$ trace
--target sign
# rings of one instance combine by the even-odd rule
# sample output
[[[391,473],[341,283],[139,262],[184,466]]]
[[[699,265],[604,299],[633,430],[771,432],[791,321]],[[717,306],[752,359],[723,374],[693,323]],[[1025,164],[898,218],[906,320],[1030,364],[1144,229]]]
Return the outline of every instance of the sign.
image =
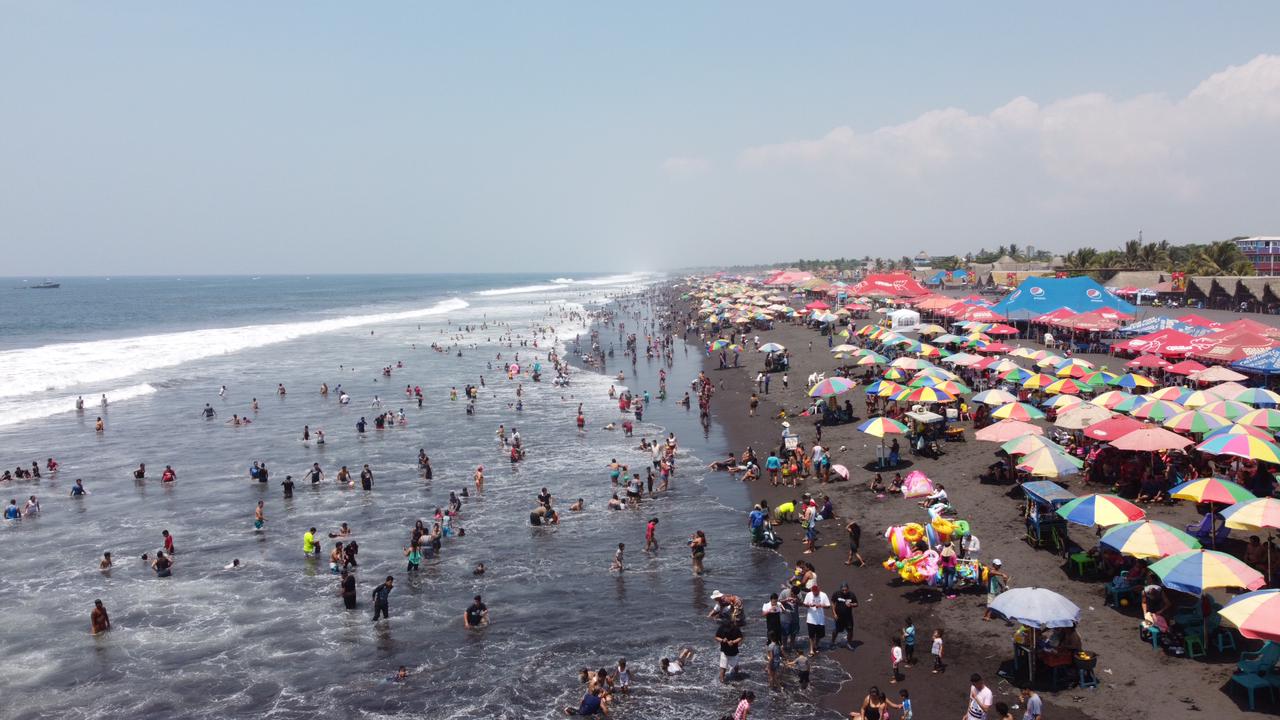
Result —
[[[1013,287],[1018,284],[1016,272],[1006,272],[1006,285]]]
[[[1185,272],[1172,272],[1172,292],[1185,292],[1187,288],[1186,276]]]
[[[1055,272],[1055,278],[1059,279],[1063,279],[1067,278],[1067,271],[1059,270]]]

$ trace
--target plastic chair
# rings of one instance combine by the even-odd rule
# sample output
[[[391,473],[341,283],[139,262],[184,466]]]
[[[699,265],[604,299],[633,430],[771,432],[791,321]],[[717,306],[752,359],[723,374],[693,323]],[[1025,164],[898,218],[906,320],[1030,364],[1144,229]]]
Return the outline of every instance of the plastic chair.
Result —
[[[1092,669],[1078,668],[1078,684],[1080,688],[1087,688],[1096,689],[1098,686],[1098,681]]]
[[[1205,647],[1202,635],[1202,628],[1188,628],[1184,637],[1184,642],[1188,658],[1192,658],[1201,657],[1206,655]]]
[[[1280,660],[1280,644],[1272,641],[1268,641],[1257,651],[1242,653],[1237,663],[1238,672],[1256,674],[1269,673]]]
[[[1273,703],[1276,699],[1275,687],[1270,681],[1268,677],[1250,673],[1237,673],[1232,675],[1230,682],[1237,684],[1246,689],[1247,693],[1248,705],[1250,711],[1255,711],[1255,693],[1258,688],[1266,688],[1270,694]]]
[[[1159,626],[1153,625],[1147,628],[1146,628],[1150,635],[1150,641],[1153,649],[1160,649],[1159,642],[1159,638],[1161,632]]]
[[[1084,552],[1070,554],[1069,559],[1073,566],[1078,577],[1082,578],[1086,577],[1086,571],[1091,576],[1096,569],[1097,565],[1093,557]]]
[[[1106,592],[1106,604],[1120,607],[1121,599],[1129,599],[1132,603],[1140,590],[1139,586],[1118,587],[1112,583],[1105,586]]]
[[[1219,654],[1224,654],[1228,648],[1233,651],[1237,650],[1237,646],[1234,637],[1234,632],[1228,628],[1218,627],[1213,636],[1215,640],[1217,650]]]

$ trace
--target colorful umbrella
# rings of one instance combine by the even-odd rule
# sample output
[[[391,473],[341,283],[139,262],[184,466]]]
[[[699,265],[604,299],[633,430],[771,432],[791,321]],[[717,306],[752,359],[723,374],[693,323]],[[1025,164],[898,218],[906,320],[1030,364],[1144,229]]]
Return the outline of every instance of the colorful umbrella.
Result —
[[[1112,410],[1119,412],[1131,413],[1151,402],[1156,402],[1143,396],[1137,396],[1135,395],[1125,399],[1115,405]]]
[[[882,397],[886,397],[904,390],[903,386],[890,380],[879,380],[871,384],[865,392],[869,395],[877,395]]]
[[[1017,397],[1006,391],[998,389],[991,389],[979,393],[973,396],[972,401],[990,405],[1003,405],[1007,403],[1016,402]]]
[[[1198,408],[1221,399],[1214,395],[1203,391],[1194,391],[1184,397],[1180,402],[1189,408]]]
[[[1162,422],[1185,411],[1184,406],[1170,401],[1160,400],[1153,400],[1131,411],[1132,417],[1155,422]]]
[[[727,348],[730,344],[729,340],[721,338],[715,340],[710,343],[710,348],[712,351]]]
[[[1111,528],[1100,539],[1100,544],[1122,554],[1144,559],[1159,558],[1202,547],[1194,537],[1161,521],[1144,520],[1120,524]]]
[[[1045,392],[1052,394],[1068,394],[1077,395],[1086,390],[1087,386],[1074,380],[1068,379],[1059,380],[1044,388]]]
[[[917,370],[933,366],[931,362],[919,358],[905,357],[899,357],[890,363],[891,367],[909,370]]]
[[[1078,405],[1060,413],[1054,425],[1067,429],[1079,430],[1112,417],[1112,412],[1102,407],[1088,403],[1082,403]]]
[[[1072,364],[1067,364],[1056,371],[1055,375],[1059,378],[1081,378],[1092,373],[1090,369],[1080,365]]]
[[[857,385],[854,381],[841,377],[831,377],[823,380],[814,385],[808,392],[809,397],[828,397],[840,394],[853,389]]]
[[[1032,374],[1022,383],[1022,387],[1029,389],[1041,389],[1046,388],[1057,382],[1057,379],[1050,375],[1041,373]]]
[[[1031,434],[1042,435],[1044,430],[1038,425],[1015,420],[1003,420],[978,430],[975,434],[975,438],[983,441],[1006,442],[1015,438]]]
[[[902,370],[892,367],[885,372],[884,377],[885,379],[894,380],[901,380],[906,378],[906,374]]]
[[[1274,443],[1259,439],[1247,434],[1237,434],[1221,433],[1207,439],[1195,447],[1199,451],[1213,455],[1230,455],[1273,463],[1280,464],[1280,449]]]
[[[1241,402],[1230,400],[1222,400],[1203,406],[1202,411],[1211,413],[1222,416],[1234,422],[1239,420],[1243,416],[1253,411],[1253,408]]]
[[[1146,514],[1140,507],[1117,496],[1105,494],[1092,494],[1073,499],[1056,510],[1057,514],[1072,523],[1088,526],[1100,525],[1104,527],[1144,519]]]
[[[1228,505],[1257,499],[1254,495],[1243,487],[1231,481],[1211,477],[1193,480],[1182,483],[1170,489],[1170,497],[1188,500],[1198,503],[1210,503]]]
[[[1183,400],[1191,395],[1191,391],[1178,387],[1165,387],[1147,394],[1147,397],[1175,402],[1182,404]]]
[[[1262,574],[1228,554],[1210,550],[1198,549],[1175,554],[1153,563],[1148,569],[1158,576],[1166,587],[1200,596],[1206,589],[1240,587],[1248,589],[1259,589],[1266,583]]]
[[[1207,433],[1232,425],[1231,421],[1222,416],[1200,410],[1189,410],[1171,417],[1163,423],[1164,427],[1177,431],[1201,434]]]
[[[1075,396],[1065,395],[1057,395],[1047,399],[1041,403],[1041,407],[1053,408],[1061,412],[1075,407],[1083,403],[1083,399]]]
[[[1120,376],[1104,369],[1091,372],[1081,377],[1081,380],[1091,385],[1097,386],[1105,384],[1110,384]]]
[[[1222,514],[1228,527],[1245,530],[1255,531],[1280,528],[1280,500],[1269,497],[1242,500],[1223,510]]]
[[[887,357],[875,353],[865,354],[867,355],[858,356],[854,364],[858,366],[867,366],[883,364],[887,362]]]
[[[1017,465],[1017,469],[1025,471],[1034,476],[1043,477],[1057,477],[1079,473],[1083,464],[1081,460],[1051,448],[1046,447],[1026,454]]]
[[[1059,452],[1066,453],[1066,449],[1049,439],[1038,435],[1028,435],[1015,438],[1003,444],[1000,449],[1010,455],[1025,455],[1044,448],[1049,448]]]
[[[1090,438],[1103,441],[1113,441],[1129,433],[1148,427],[1139,421],[1125,416],[1115,416],[1090,425],[1083,430],[1084,435]]]
[[[1218,612],[1221,617],[1240,631],[1241,635],[1247,638],[1274,641],[1280,641],[1280,589],[1262,589],[1235,597]]]
[[[1181,449],[1193,443],[1190,439],[1161,428],[1143,428],[1126,434],[1110,442],[1112,446],[1122,450],[1153,452],[1174,449]]]
[[[1045,418],[1045,413],[1032,405],[1026,403],[1012,402],[998,408],[991,413],[991,417],[1002,419],[1012,419],[1026,421]]]
[[[1109,409],[1113,409],[1122,402],[1135,397],[1131,394],[1123,391],[1113,390],[1104,392],[1089,400],[1090,403]]]
[[[1263,388],[1249,388],[1232,399],[1239,402],[1248,403],[1254,405],[1280,405],[1280,394]]]
[[[910,402],[932,402],[945,403],[955,401],[956,396],[936,388],[922,387],[924,388],[916,388],[906,395],[904,399]]]
[[[1145,376],[1129,373],[1118,378],[1112,383],[1118,387],[1131,388],[1135,388],[1139,387],[1146,388],[1153,388],[1157,384]]]
[[[1024,382],[1038,375],[1020,367],[1014,369],[1009,370],[999,375],[1004,380],[1011,383],[1026,383]]]
[[[874,417],[864,422],[858,426],[858,430],[877,437],[883,437],[888,434],[906,434],[909,430],[903,423],[884,417]]]
[[[1230,426],[1222,428],[1206,435],[1204,440],[1219,434],[1246,434],[1262,440],[1270,442],[1274,440],[1275,436],[1269,432],[1256,427],[1239,423],[1236,423]]]
[[[1272,431],[1280,430],[1280,410],[1270,409],[1258,409],[1245,414],[1238,419],[1239,423]]]
[[[849,478],[849,472],[846,466],[839,464],[833,464],[831,467],[831,472],[846,480]]]
[[[771,342],[760,346],[759,350],[760,352],[771,353],[785,351],[785,347],[780,344]]]

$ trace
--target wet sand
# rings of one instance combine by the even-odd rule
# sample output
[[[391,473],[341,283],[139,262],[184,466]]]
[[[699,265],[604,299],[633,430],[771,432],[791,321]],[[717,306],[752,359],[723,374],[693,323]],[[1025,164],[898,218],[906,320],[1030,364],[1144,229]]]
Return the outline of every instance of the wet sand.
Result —
[[[913,499],[874,495],[866,489],[874,473],[864,468],[874,460],[879,439],[856,431],[857,422],[823,429],[823,445],[832,453],[832,462],[848,466],[851,480],[824,485],[814,479],[802,480],[800,489],[770,487],[767,477],[752,484],[751,495],[775,506],[804,492],[830,495],[839,518],[820,524],[819,552],[805,556],[799,524],[781,525],[782,553],[791,564],[801,557],[815,564],[823,591],[831,593],[847,580],[861,602],[855,613],[855,648],[822,652],[839,663],[853,679],[821,703],[844,714],[858,707],[868,688],[875,685],[895,700],[898,688],[910,689],[917,718],[959,717],[966,707],[970,673],[980,673],[992,687],[997,701],[1019,704],[1018,689],[996,674],[1012,657],[1012,626],[998,619],[984,623],[985,589],[964,590],[954,599],[942,599],[937,591],[903,583],[880,565],[890,552],[882,534],[888,526],[928,519]],[[999,444],[974,440],[971,422],[965,424],[967,443],[946,443],[940,459],[911,457],[904,443],[902,473],[918,469],[947,488],[952,502],[982,542],[981,560],[1001,559],[1014,587],[1045,586],[1070,598],[1082,609],[1080,631],[1086,649],[1098,653],[1099,688],[1041,692],[1049,718],[1093,718],[1234,716],[1246,708],[1240,688],[1225,691],[1237,654],[1218,655],[1215,651],[1195,660],[1170,657],[1138,638],[1139,610],[1135,605],[1119,610],[1104,604],[1103,580],[1077,581],[1061,557],[1025,543],[1020,490],[979,483],[977,477],[994,459]],[[805,377],[817,370],[830,372],[840,361],[832,359],[825,337],[802,325],[780,323],[771,331],[760,331],[761,342],[779,342],[792,351],[789,389],[785,390],[777,373],[754,418],[748,416],[748,404],[764,355],[744,351],[739,369],[718,370],[718,358],[708,356],[704,366],[717,387],[712,416],[723,425],[735,454],[751,445],[762,458],[779,445],[782,428],[776,416],[781,408],[792,416],[792,429],[809,448],[815,439],[812,420],[794,417],[805,408]],[[889,645],[909,615],[917,628],[916,666],[905,671],[906,682],[890,686]],[[1190,502],[1148,507],[1149,517],[1180,526],[1198,519]],[[844,527],[852,518],[863,527],[861,551],[866,567],[845,567],[847,538]],[[935,627],[945,629],[947,669],[941,674],[930,673],[929,640]],[[1078,495],[1106,491],[1075,476],[1062,483]],[[1086,548],[1095,544],[1092,530],[1072,525],[1070,538]],[[1080,356],[1113,369],[1125,362],[1113,356]],[[863,393],[858,388],[847,395],[859,416],[864,414]],[[1263,699],[1259,699],[1260,710],[1275,710]],[[1252,649],[1260,643],[1246,640],[1242,649]],[[1040,347],[1024,339],[1016,344]],[[748,606],[765,599],[751,597]],[[725,482],[736,476],[718,474]]]

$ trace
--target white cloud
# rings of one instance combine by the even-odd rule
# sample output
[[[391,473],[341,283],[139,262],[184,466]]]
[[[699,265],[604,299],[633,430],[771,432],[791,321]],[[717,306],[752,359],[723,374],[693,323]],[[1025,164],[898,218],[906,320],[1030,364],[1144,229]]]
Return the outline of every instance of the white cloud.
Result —
[[[986,186],[994,192],[1016,188],[1046,207],[1083,209],[1102,199],[1113,201],[1157,195],[1185,202],[1203,198],[1209,184],[1226,172],[1223,164],[1249,158],[1242,143],[1265,143],[1271,156],[1280,133],[1280,55],[1260,55],[1244,65],[1230,67],[1207,78],[1182,99],[1154,93],[1120,100],[1100,94],[1086,94],[1041,104],[1021,96],[984,115],[953,108],[930,111],[904,123],[861,132],[847,126],[836,127],[821,137],[766,144],[742,150],[738,167],[748,171],[781,171],[818,173],[873,193],[887,190],[940,192],[962,187],[967,196]],[[1257,182],[1271,182],[1260,173]]]
[[[688,177],[702,174],[710,170],[710,162],[705,158],[697,156],[676,156],[665,159],[661,166],[662,170],[669,175],[677,177]]]

